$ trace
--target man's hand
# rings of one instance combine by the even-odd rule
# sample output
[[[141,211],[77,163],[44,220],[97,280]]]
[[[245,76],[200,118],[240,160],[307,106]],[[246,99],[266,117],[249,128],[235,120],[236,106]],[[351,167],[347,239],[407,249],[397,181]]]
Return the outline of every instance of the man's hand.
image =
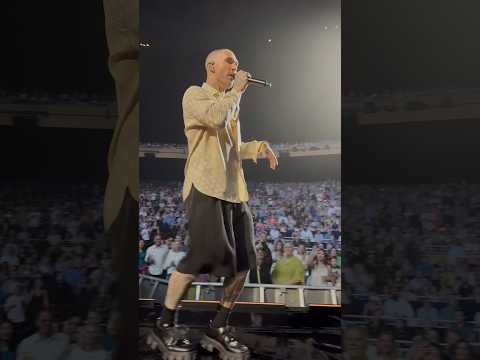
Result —
[[[242,93],[245,91],[248,86],[248,78],[252,77],[251,76],[248,72],[241,70],[240,70],[236,73],[233,85],[233,90],[234,88],[237,92]]]
[[[268,160],[269,162],[270,168],[273,170],[275,170],[278,165],[278,160],[275,154],[275,153],[272,149],[269,144],[265,142],[262,147],[262,152]]]

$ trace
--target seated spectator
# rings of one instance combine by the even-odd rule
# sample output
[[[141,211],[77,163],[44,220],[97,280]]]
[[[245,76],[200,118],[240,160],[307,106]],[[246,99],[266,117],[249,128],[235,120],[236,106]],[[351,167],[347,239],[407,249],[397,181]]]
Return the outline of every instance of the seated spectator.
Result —
[[[263,262],[264,266],[268,268],[270,273],[273,262],[272,255],[268,242],[267,244],[267,239],[265,234],[261,234],[261,235],[258,242],[256,246],[257,251],[262,250],[264,254]]]
[[[78,344],[72,347],[73,348],[65,360],[81,360],[85,359],[94,360],[106,360],[110,357],[108,353],[102,346],[102,335],[100,331],[100,326],[92,324],[87,324],[78,330]]]
[[[69,350],[69,339],[66,335],[53,332],[51,315],[49,311],[43,310],[38,316],[36,324],[37,328],[37,332],[23,340],[18,346],[17,355],[17,360],[42,360],[46,359],[53,360],[62,360],[66,355]]]
[[[453,350],[453,353],[452,360],[472,360],[476,359],[474,352],[468,342],[464,341],[459,341],[456,345]]]
[[[184,251],[181,251],[182,242],[179,238],[173,242],[170,250],[169,250],[167,255],[164,261],[164,271],[166,271],[166,275],[169,276],[175,271],[180,261],[186,254]]]
[[[249,283],[266,284],[272,284],[272,280],[270,271],[270,267],[265,261],[266,258],[265,251],[261,249],[257,249],[256,258],[256,271],[249,271],[248,281]]]
[[[384,302],[384,312],[386,317],[405,319],[410,319],[414,318],[414,312],[413,308],[407,298],[406,294],[402,292],[400,293],[396,290],[394,290],[392,296]]]
[[[161,276],[164,268],[165,263],[165,259],[167,255],[169,250],[167,246],[163,244],[160,234],[157,234],[154,239],[154,244],[147,249],[145,258],[145,262],[148,266],[148,271],[149,275],[157,276]]]
[[[272,253],[272,260],[275,262],[284,256],[284,245],[283,241],[279,240],[275,241],[274,250]]]
[[[409,360],[423,360],[427,359],[438,360],[442,360],[444,359],[443,355],[441,351],[436,344],[433,343],[423,336],[417,336],[414,340],[412,345],[408,351],[406,359]]]
[[[446,352],[450,354],[452,354],[457,344],[461,341],[461,337],[459,333],[458,333],[452,328],[450,328],[446,330],[445,338],[446,348]]]
[[[269,233],[270,237],[275,241],[279,239],[280,237],[280,232],[276,227],[272,227],[272,228]]]
[[[455,315],[455,323],[452,328],[452,330],[459,334],[461,338],[469,342],[473,340],[474,336],[474,330],[472,325],[468,324],[465,320],[465,315],[463,310],[461,309],[457,309]]]
[[[341,255],[339,254],[338,253],[336,248],[334,246],[330,251],[329,257],[331,258],[335,258],[336,260],[336,266],[339,268],[341,268]]]
[[[293,255],[293,245],[289,243],[285,245],[285,255],[281,258],[276,261],[275,267],[272,273],[272,279],[274,284],[287,285],[304,285],[304,265],[298,258]]]
[[[401,360],[395,343],[395,338],[393,332],[386,330],[384,330],[377,338],[375,346],[369,347],[368,352],[368,360]]]
[[[417,319],[419,319],[424,326],[431,326],[438,321],[439,317],[439,315],[438,310],[434,307],[433,307],[431,303],[427,298],[423,303],[422,307],[420,307],[417,311]]]
[[[14,331],[13,325],[9,321],[5,321],[0,324],[0,360],[15,360],[15,356]]]
[[[440,320],[449,321],[455,321],[455,316],[456,310],[458,307],[458,302],[455,296],[451,295],[453,296],[449,296],[447,305],[446,305],[440,309],[439,314],[439,318]]]
[[[343,342],[343,358],[351,360],[369,360],[367,352],[368,346],[368,335],[366,330],[364,327],[356,326],[348,327],[343,329],[343,334],[342,338]]]
[[[331,283],[331,279],[329,267],[326,259],[324,250],[318,247],[314,247],[310,256],[307,260],[307,265],[310,270],[310,275],[308,279],[307,285],[312,286],[327,286]]]
[[[300,232],[299,237],[299,239],[306,242],[310,242],[313,241],[313,236],[312,232],[309,227],[305,225]]]
[[[298,257],[305,265],[306,263],[307,256],[305,246],[302,242],[301,244],[298,244],[297,248],[294,252],[294,255]]]
[[[335,286],[341,287],[341,270],[339,266],[337,264],[337,258],[335,257],[331,257],[328,265],[329,269],[329,273],[330,281],[334,287]]]
[[[430,328],[428,329],[426,329],[425,332],[424,337],[429,341],[432,343],[440,344],[440,335],[438,331],[434,329]]]

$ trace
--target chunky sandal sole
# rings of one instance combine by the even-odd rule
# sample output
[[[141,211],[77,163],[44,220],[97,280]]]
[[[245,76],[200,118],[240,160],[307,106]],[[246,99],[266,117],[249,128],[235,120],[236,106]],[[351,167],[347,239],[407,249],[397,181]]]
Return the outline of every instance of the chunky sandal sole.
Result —
[[[196,352],[194,351],[178,352],[169,350],[157,335],[152,330],[148,335],[146,341],[147,345],[154,351],[159,351],[162,356],[162,360],[194,360],[196,357]]]
[[[218,351],[220,359],[223,360],[246,360],[250,359],[250,353],[249,351],[242,353],[234,353],[227,350],[221,343],[214,339],[213,339],[207,335],[204,335],[200,342],[201,347],[210,352],[214,352],[214,349]]]

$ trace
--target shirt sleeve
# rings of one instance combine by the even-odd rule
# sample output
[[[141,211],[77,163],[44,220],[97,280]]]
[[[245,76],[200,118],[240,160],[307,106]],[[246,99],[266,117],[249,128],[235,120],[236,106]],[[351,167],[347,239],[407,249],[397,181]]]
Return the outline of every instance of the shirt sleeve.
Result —
[[[266,141],[258,141],[254,140],[249,142],[243,143],[240,146],[240,157],[242,160],[249,159],[253,160],[256,164],[258,155],[262,152],[262,148],[264,144],[268,144],[267,143]]]
[[[182,104],[185,115],[185,122],[186,129],[191,127],[200,126],[212,128],[225,128],[227,121],[227,119],[231,117],[240,101],[241,94],[234,90],[227,92],[224,97],[219,100],[212,99],[200,86],[193,86],[188,88],[183,97]]]

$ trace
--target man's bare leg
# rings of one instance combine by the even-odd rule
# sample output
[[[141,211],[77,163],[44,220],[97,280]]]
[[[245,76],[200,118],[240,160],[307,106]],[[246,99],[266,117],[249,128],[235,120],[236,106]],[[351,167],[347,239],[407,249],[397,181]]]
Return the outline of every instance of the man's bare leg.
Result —
[[[182,273],[175,271],[171,276],[169,280],[166,297],[165,298],[164,307],[162,312],[161,321],[170,325],[173,324],[174,317],[176,309],[179,303],[182,299],[193,281],[195,277],[195,275]]]
[[[233,335],[231,330],[228,326],[228,319],[243,288],[247,274],[247,272],[242,272],[233,277],[226,278],[224,282],[224,292],[223,297],[219,305],[219,309],[217,313],[205,335],[201,340],[201,344],[203,348],[211,352],[218,350],[221,359],[242,360],[249,359],[250,354],[248,348],[237,340]]]
[[[147,338],[147,343],[153,350],[158,349],[165,359],[174,360],[191,360],[195,358],[195,349],[188,336],[187,331],[182,331],[174,326],[174,317],[177,306],[185,294],[194,279],[194,275],[181,273],[177,271],[171,275],[168,286],[162,313],[160,318],[158,318],[153,330]]]
[[[217,314],[212,323],[212,326],[216,328],[223,327],[227,325],[229,316],[235,305],[235,303],[239,297],[243,289],[248,272],[241,272],[232,277],[229,277],[224,280],[223,287],[224,293]]]

